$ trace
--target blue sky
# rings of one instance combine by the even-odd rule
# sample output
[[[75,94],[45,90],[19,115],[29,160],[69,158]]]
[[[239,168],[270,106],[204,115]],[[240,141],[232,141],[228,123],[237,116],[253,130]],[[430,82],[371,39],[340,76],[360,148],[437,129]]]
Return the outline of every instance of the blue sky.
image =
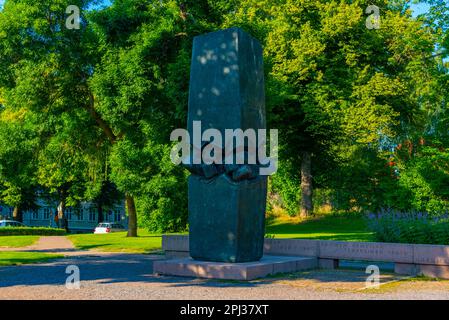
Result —
[[[428,9],[428,5],[420,4],[418,5],[412,5],[412,8],[414,8],[414,15],[420,14],[426,12]],[[103,4],[106,5],[110,4],[111,0],[103,0]],[[5,0],[0,0],[0,7],[2,7]]]
[[[109,5],[111,2],[111,0],[103,0],[102,3],[104,5]],[[0,0],[0,9],[2,8],[5,1],[6,0]]]
[[[427,12],[429,9],[429,5],[427,4],[414,4],[411,6],[413,10],[413,16],[416,16],[423,13]]]

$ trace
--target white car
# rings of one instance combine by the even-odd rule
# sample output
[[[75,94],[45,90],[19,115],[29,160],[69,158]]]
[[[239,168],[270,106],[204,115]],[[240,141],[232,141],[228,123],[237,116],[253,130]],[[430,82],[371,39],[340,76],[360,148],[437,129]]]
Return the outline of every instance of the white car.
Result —
[[[23,223],[11,220],[0,220],[0,228],[3,227],[25,227],[25,225]]]
[[[103,234],[115,232],[119,232],[124,231],[124,227],[120,224],[116,223],[101,223],[95,228],[94,233],[95,234]]]

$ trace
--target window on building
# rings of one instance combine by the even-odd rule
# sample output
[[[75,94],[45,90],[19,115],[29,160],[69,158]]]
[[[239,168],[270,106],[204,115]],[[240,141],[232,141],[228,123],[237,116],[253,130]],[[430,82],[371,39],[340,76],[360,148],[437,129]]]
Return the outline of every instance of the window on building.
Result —
[[[48,208],[44,208],[43,211],[43,218],[46,219],[50,219],[51,214],[51,210]]]
[[[94,208],[90,208],[89,211],[89,221],[96,221],[96,213]]]
[[[121,220],[120,218],[121,218],[120,212],[119,210],[115,210],[114,215],[114,221],[117,222]]]
[[[112,210],[108,210],[106,216],[105,215],[105,220],[109,222],[112,222],[113,217],[112,214],[113,214]]]
[[[32,213],[32,219],[34,220],[38,220],[39,218],[39,214],[38,210],[33,210]]]

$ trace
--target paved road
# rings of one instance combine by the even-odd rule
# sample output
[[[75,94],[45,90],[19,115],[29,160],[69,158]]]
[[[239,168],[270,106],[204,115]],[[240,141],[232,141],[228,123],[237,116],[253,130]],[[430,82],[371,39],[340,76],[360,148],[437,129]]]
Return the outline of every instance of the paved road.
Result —
[[[384,285],[379,289],[364,290],[366,275],[363,270],[314,271],[299,273],[293,277],[267,279],[258,281],[244,282],[217,281],[186,278],[166,277],[152,275],[152,262],[163,257],[155,255],[112,254],[105,256],[87,256],[71,257],[43,264],[0,268],[0,299],[197,299],[361,299],[449,299],[449,281],[440,281],[394,282]],[[81,289],[67,289],[65,285],[67,275],[65,272],[68,265],[76,265],[80,268]],[[393,281],[397,279],[394,275],[386,274],[382,276],[382,282]]]

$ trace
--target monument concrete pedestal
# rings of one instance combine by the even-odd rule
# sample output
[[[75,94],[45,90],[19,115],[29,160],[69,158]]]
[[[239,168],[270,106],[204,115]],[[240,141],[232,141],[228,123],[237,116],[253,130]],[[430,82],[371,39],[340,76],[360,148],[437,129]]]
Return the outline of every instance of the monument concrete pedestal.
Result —
[[[312,257],[271,256],[266,254],[260,261],[253,262],[233,263],[220,262],[200,261],[189,258],[155,261],[153,265],[153,274],[176,276],[216,279],[235,280],[252,280],[274,274],[294,272],[312,269],[317,267],[317,259]]]

